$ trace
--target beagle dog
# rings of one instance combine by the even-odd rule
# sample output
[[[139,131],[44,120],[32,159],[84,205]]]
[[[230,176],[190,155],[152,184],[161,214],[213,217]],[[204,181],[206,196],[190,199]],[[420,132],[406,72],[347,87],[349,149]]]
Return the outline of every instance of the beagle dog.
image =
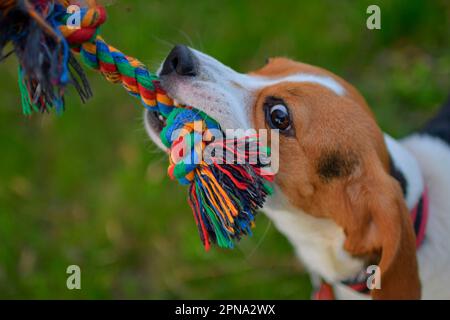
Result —
[[[299,259],[310,273],[314,285],[320,287],[325,283],[332,289],[334,297],[341,299],[450,299],[450,103],[421,131],[398,142],[381,131],[366,101],[354,87],[341,78],[326,70],[285,58],[272,58],[261,69],[246,74],[238,73],[209,56],[193,49],[178,45],[171,51],[159,70],[162,86],[178,103],[194,106],[217,120],[223,129],[279,129],[279,168],[275,181],[275,192],[267,201],[263,210],[279,230],[289,239]],[[159,136],[163,123],[157,113],[146,111],[145,124],[149,136],[163,149]],[[367,289],[367,268],[371,265],[378,266],[379,285]]]

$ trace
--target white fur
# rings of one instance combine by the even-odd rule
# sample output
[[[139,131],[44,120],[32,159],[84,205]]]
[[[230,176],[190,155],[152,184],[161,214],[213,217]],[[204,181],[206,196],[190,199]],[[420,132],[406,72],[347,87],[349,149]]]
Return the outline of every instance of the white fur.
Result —
[[[423,179],[419,165],[417,161],[407,149],[403,147],[389,135],[384,134],[386,145],[390,154],[395,165],[403,174],[408,183],[406,197],[406,202],[407,206],[411,211],[417,203],[424,189],[424,184]]]
[[[345,94],[345,90],[336,80],[332,78],[327,76],[323,76],[312,74],[302,73],[298,74],[274,79],[265,77],[258,77],[254,76],[254,80],[258,87],[269,86],[283,82],[306,82],[318,84],[332,91],[336,94],[341,96]]]
[[[279,188],[275,188],[274,193],[267,201],[264,207],[264,211],[269,218],[273,221],[275,225],[288,239],[295,249],[298,256],[310,273],[320,276],[331,283],[349,278],[359,272],[363,268],[363,263],[358,259],[353,258],[343,249],[343,245],[345,238],[343,230],[335,224],[332,220],[314,217],[293,207],[284,196]]]
[[[388,136],[385,137],[387,146],[396,164],[408,180],[407,204],[410,209],[415,205],[423,189],[424,184],[428,186],[430,203],[428,224],[425,239],[418,252],[419,267],[422,284],[422,298],[427,299],[450,299],[450,148],[439,140],[426,136],[414,135],[404,140],[400,144]],[[315,75],[300,74],[277,79],[251,76],[238,73],[214,59],[197,51],[193,51],[199,63],[198,75],[194,78],[166,76],[161,82],[169,94],[181,103],[195,106],[220,121],[223,128],[248,129],[252,127],[251,118],[251,110],[255,97],[255,92],[263,86],[285,81],[292,82],[312,82],[325,87],[339,95],[345,94],[345,90],[332,78]],[[314,217],[291,206],[279,189],[275,187],[275,193],[267,202],[264,208],[267,215],[281,232],[289,239],[299,257],[311,274],[313,281],[321,277],[330,282],[338,282],[354,275],[360,271],[363,265],[361,261],[352,257],[343,249],[344,233],[333,221]],[[337,285],[334,290],[339,298],[350,299],[366,299],[369,297],[357,293],[342,285]],[[152,138],[159,144],[159,140],[151,127],[146,126]]]
[[[429,219],[424,242],[418,252],[418,256],[420,276],[422,283],[422,297],[425,299],[450,299],[450,181],[450,150],[449,146],[439,139],[429,136],[416,134],[404,139],[402,143],[414,156],[418,162],[425,182],[429,190]]]

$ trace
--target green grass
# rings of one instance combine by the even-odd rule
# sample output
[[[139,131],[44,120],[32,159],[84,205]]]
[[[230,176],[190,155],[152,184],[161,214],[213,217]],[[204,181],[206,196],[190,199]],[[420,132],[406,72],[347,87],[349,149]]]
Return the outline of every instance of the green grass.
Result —
[[[166,159],[146,137],[141,120],[141,107],[119,87],[108,84],[96,74],[88,72],[95,97],[84,106],[72,91],[67,98],[67,110],[63,116],[37,115],[27,119],[21,113],[15,58],[11,58],[0,66],[0,213],[0,298],[270,298],[307,299],[310,294],[309,280],[296,261],[291,247],[262,214],[258,218],[254,236],[243,240],[234,251],[214,249],[205,253],[199,240],[193,218],[186,201],[186,189],[169,180],[165,175]],[[185,43],[212,55],[239,71],[247,71],[262,66],[266,57],[281,55],[324,67],[348,79],[363,93],[372,107],[382,128],[397,137],[407,134],[425,122],[437,109],[450,91],[450,7],[447,1],[244,1],[177,1],[141,0],[137,1],[108,1],[109,18],[103,29],[105,39],[127,53],[137,57],[154,69],[174,43]],[[365,28],[366,6],[377,3],[382,7],[382,30],[370,31]],[[82,271],[82,290],[66,290],[66,266],[78,264]]]

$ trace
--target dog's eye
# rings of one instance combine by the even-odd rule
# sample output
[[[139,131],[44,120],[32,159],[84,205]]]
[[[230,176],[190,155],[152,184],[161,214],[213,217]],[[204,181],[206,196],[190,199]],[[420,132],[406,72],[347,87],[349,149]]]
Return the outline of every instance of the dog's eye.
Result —
[[[271,128],[278,129],[282,132],[286,132],[291,129],[291,121],[289,112],[287,107],[283,104],[279,103],[272,106],[268,107],[267,111],[266,120]]]

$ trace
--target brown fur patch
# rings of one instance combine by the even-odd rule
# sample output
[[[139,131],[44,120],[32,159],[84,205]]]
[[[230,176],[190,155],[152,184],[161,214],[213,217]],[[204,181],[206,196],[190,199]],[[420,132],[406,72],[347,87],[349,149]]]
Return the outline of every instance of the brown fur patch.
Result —
[[[331,150],[323,153],[319,159],[317,163],[317,173],[323,182],[327,183],[336,178],[342,178],[350,176],[355,169],[359,162],[357,157],[355,153],[351,152],[346,152],[338,150]]]

